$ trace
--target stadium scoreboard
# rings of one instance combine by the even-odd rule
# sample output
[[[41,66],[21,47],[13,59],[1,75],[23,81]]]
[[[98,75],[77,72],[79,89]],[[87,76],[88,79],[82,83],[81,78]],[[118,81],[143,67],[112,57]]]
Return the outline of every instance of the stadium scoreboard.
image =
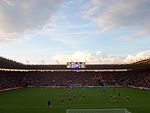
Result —
[[[77,69],[81,68],[85,68],[85,62],[67,62],[67,68]]]

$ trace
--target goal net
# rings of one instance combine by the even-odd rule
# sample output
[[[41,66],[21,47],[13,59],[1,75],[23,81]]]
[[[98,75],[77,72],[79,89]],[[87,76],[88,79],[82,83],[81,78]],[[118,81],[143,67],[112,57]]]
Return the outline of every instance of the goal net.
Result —
[[[68,109],[67,108],[66,113],[132,113],[130,112],[126,109]]]
[[[82,87],[82,84],[71,84],[70,86],[71,88],[78,87]]]

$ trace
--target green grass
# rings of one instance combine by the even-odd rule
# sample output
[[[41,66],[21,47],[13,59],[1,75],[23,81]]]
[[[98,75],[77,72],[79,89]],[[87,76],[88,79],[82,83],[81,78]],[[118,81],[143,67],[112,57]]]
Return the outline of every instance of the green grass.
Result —
[[[99,88],[75,88],[71,89],[67,88],[24,88],[26,89],[22,89],[5,92],[0,92],[0,113],[65,113],[66,109],[79,108],[99,108],[97,109],[106,108],[127,108],[130,112],[135,113],[150,113],[150,91],[128,88],[116,88],[115,94],[110,87],[106,92],[101,91]],[[70,91],[76,95],[80,93],[86,95],[86,98],[81,98],[78,96],[70,102],[68,100],[68,91]],[[108,96],[111,94],[116,95],[116,100],[115,102]],[[49,100],[51,100],[52,104],[52,108],[48,109],[47,102]],[[130,98],[129,102],[125,100],[125,98],[123,97],[128,95]],[[64,98],[64,103],[62,104],[59,99],[63,96]],[[122,96],[118,97],[118,96],[118,92],[120,92]]]

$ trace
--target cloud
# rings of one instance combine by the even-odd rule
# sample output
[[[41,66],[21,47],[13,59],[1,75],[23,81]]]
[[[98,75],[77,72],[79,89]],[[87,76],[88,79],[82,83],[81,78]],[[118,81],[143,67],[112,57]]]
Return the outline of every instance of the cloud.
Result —
[[[100,51],[93,52],[87,51],[78,51],[73,53],[69,53],[57,55],[53,56],[51,59],[53,62],[56,61],[60,62],[58,63],[66,64],[66,62],[74,61],[74,62],[78,61],[77,62],[81,61],[82,62],[86,62],[88,64],[115,64],[130,63],[144,59],[149,58],[150,58],[150,50],[148,50],[146,51],[138,52],[138,53],[125,56],[126,57],[120,57],[108,55],[107,54]]]
[[[82,51],[84,52],[78,51],[73,53],[68,54],[64,54],[58,55],[52,57],[53,60],[57,60],[61,62],[62,63],[64,63],[68,61],[79,61],[86,62],[84,61],[89,62],[93,63],[91,62],[97,60],[99,55],[101,54],[101,57],[105,56],[105,55],[98,51],[96,52]]]
[[[89,19],[89,20],[94,22],[100,29],[100,30],[105,29],[107,28],[108,30],[113,28],[117,28],[120,27],[125,29],[126,30],[133,31],[137,33],[135,34],[150,34],[150,13],[150,1],[148,0],[119,0],[115,1],[107,0],[91,0],[85,4],[82,8],[82,13],[83,17]]]
[[[57,10],[60,6],[62,4],[63,0],[23,0],[3,0],[1,1],[0,2],[0,41],[9,42],[9,41],[18,40],[18,38],[21,38],[28,34],[35,32],[41,29],[48,23],[50,23],[52,17]]]
[[[124,61],[127,62],[134,62],[139,61],[145,59],[150,58],[150,50],[145,50],[147,51],[137,52],[136,54],[132,55],[128,55],[125,59]]]

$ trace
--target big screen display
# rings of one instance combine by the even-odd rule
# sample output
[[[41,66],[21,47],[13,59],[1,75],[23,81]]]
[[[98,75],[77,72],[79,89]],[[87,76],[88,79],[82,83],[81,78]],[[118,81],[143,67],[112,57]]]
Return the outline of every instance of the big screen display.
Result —
[[[67,68],[79,69],[80,68],[85,68],[85,62],[67,62]]]

